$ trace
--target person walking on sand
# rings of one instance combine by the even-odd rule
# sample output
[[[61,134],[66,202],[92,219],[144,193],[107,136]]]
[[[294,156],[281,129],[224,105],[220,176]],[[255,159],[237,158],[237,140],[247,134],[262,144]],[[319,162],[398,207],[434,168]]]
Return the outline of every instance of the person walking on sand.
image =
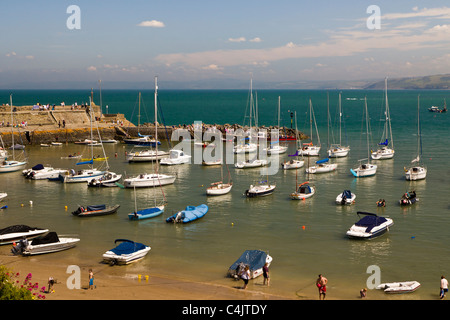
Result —
[[[244,270],[241,275],[241,277],[244,282],[244,287],[243,285],[242,289],[246,289],[250,278],[250,273],[249,266],[247,265]]]
[[[440,299],[443,299],[448,291],[448,282],[446,278],[442,275],[441,277],[440,284]]]
[[[270,279],[269,272],[268,263],[264,263],[266,264],[263,267],[263,274],[264,280],[263,285],[266,285],[266,282],[268,287],[270,283]]]
[[[94,287],[94,275],[92,269],[89,269],[89,288],[92,290]]]
[[[318,287],[319,293],[319,300],[325,300],[326,292],[326,286],[328,281],[327,278],[323,277],[321,273],[320,275],[319,273],[318,278],[316,281],[316,286]]]

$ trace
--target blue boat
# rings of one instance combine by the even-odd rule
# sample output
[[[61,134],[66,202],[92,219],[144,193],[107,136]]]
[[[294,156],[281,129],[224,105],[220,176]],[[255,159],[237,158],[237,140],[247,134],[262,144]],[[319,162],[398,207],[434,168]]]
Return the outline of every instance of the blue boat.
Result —
[[[151,218],[161,215],[164,211],[164,204],[160,206],[152,207],[136,211],[132,213],[128,214],[129,220],[139,220]]]
[[[116,239],[114,243],[121,242],[116,247],[107,251],[103,255],[103,261],[112,265],[116,264],[119,265],[129,264],[140,260],[144,258],[146,254],[150,251],[151,247],[140,243],[125,239]]]
[[[166,222],[181,223],[188,223],[203,217],[207,212],[208,212],[209,208],[206,204],[202,204],[198,206],[187,206],[185,210],[180,211],[166,219]]]
[[[266,263],[269,267],[273,259],[272,257],[265,252],[260,250],[247,250],[229,267],[228,274],[229,277],[238,278],[246,266],[250,268],[251,280],[263,274],[263,268]]]

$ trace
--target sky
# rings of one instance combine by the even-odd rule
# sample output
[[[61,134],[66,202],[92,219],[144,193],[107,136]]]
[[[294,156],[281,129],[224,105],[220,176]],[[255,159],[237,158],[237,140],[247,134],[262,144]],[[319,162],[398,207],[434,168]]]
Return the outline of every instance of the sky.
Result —
[[[251,77],[256,82],[278,82],[379,79],[450,73],[450,5],[449,1],[379,0],[365,1],[359,0],[324,1],[284,0],[275,1],[259,0],[222,1],[212,0],[70,0],[17,0],[1,2],[0,37],[0,88],[7,88],[35,83],[42,87],[51,87],[61,83],[82,82],[89,87],[100,80],[107,86],[112,83],[125,82],[135,83],[152,81],[156,75],[161,80],[183,83],[233,80],[248,81]],[[78,6],[78,11],[70,10],[72,5]]]

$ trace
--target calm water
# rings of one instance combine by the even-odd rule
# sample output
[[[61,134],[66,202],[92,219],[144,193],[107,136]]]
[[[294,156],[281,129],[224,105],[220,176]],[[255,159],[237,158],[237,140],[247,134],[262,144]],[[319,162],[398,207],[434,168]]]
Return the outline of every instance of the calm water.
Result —
[[[417,280],[423,285],[416,293],[391,297],[372,289],[368,295],[381,299],[437,299],[440,275],[448,273],[450,263],[449,246],[446,233],[450,228],[448,189],[449,170],[447,165],[450,121],[448,114],[436,114],[426,111],[430,105],[442,105],[447,91],[391,91],[389,99],[396,155],[392,160],[378,161],[377,176],[355,180],[349,170],[360,159],[366,157],[365,135],[362,131],[363,99],[367,95],[371,121],[373,148],[380,139],[383,126],[383,91],[344,91],[342,103],[345,117],[343,137],[352,147],[349,157],[338,160],[338,172],[310,176],[318,191],[314,197],[305,201],[291,201],[288,194],[294,190],[296,171],[280,171],[269,179],[277,184],[276,193],[266,198],[248,199],[242,194],[250,184],[261,178],[259,169],[238,170],[229,166],[234,184],[231,194],[214,198],[206,197],[205,190],[208,184],[220,178],[220,168],[190,164],[161,168],[162,172],[178,175],[175,184],[163,188],[169,204],[164,215],[140,222],[128,221],[127,214],[134,210],[134,190],[116,188],[92,189],[83,184],[63,184],[54,182],[25,180],[19,172],[0,175],[1,191],[8,192],[7,209],[0,212],[0,227],[18,224],[50,228],[61,234],[78,235],[82,240],[76,249],[32,259],[62,261],[101,268],[118,274],[156,272],[230,286],[238,285],[233,281],[224,277],[229,266],[247,249],[267,250],[275,258],[272,267],[272,286],[268,289],[255,285],[252,289],[285,294],[290,297],[305,296],[316,298],[316,290],[313,284],[319,272],[329,278],[329,295],[355,299],[369,276],[365,271],[370,264],[380,266],[382,282]],[[162,91],[159,96],[166,124],[191,123],[197,119],[207,123],[244,123],[248,92],[242,91]],[[281,96],[283,124],[290,126],[289,109],[297,112],[299,130],[309,131],[308,101],[311,96],[323,146],[327,145],[327,91],[258,91],[259,124],[276,125],[277,96]],[[134,265],[115,269],[99,264],[102,254],[113,246],[116,238],[127,238],[148,244],[152,249],[146,259]],[[345,232],[357,219],[356,211],[376,212],[393,218],[395,224],[388,234],[371,241],[353,241],[346,238]],[[14,91],[14,105],[41,103],[81,103],[91,92],[71,91]],[[74,162],[59,158],[75,151],[88,154],[84,147],[70,144],[61,147],[43,148],[36,146],[27,147],[30,167],[38,163],[72,169]],[[417,122],[417,95],[421,93],[421,118],[425,160],[429,173],[425,181],[409,182],[405,180],[403,168],[416,156]],[[120,112],[137,124],[137,91],[103,91],[101,104],[111,113]],[[130,175],[153,171],[151,163],[130,164],[125,161],[125,153],[133,148],[122,144],[104,145],[112,171]],[[187,225],[166,224],[165,217],[189,205],[196,205],[207,203],[211,209],[203,219]],[[79,204],[119,203],[121,207],[116,215],[80,219],[70,214]],[[357,195],[356,204],[348,207],[335,206],[334,198],[348,187]],[[402,208],[396,203],[404,191],[416,189],[420,201],[412,207]],[[330,94],[330,111],[334,126],[329,138],[338,137],[335,122],[338,92],[333,90]],[[153,200],[153,189],[136,190],[138,206],[144,206]],[[153,94],[150,90],[142,93],[148,116],[144,121],[152,121]],[[375,202],[380,198],[387,199],[387,208],[377,210]],[[289,152],[279,157],[281,162],[295,151],[295,143],[289,143]],[[1,91],[0,102],[8,102],[10,92]],[[299,181],[306,179],[304,169],[297,172]],[[0,252],[8,255],[8,250],[2,247]]]

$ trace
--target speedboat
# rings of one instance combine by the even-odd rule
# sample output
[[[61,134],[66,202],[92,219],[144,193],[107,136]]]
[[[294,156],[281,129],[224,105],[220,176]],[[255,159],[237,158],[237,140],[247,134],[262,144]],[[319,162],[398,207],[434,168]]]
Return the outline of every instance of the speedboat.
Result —
[[[189,163],[191,159],[191,156],[186,154],[181,150],[175,149],[171,150],[170,149],[170,153],[169,157],[161,159],[160,164],[163,165],[175,165]]]
[[[128,188],[149,187],[157,187],[174,183],[176,176],[167,175],[163,174],[155,174],[157,173],[148,174],[139,174],[138,176],[124,179],[123,182],[124,187]]]
[[[201,218],[208,212],[209,208],[206,204],[202,204],[198,206],[187,206],[186,209],[178,212],[166,219],[166,222],[181,223],[188,223]]]
[[[258,184],[254,185],[250,185],[249,189],[245,191],[245,193],[246,197],[251,198],[264,196],[271,195],[274,191],[276,187],[276,185],[275,184],[271,184],[267,181],[263,181]]]
[[[24,239],[32,239],[36,237],[41,236],[49,232],[49,229],[44,229],[26,226],[27,225],[14,225],[1,229],[0,230],[0,245],[8,244]]]
[[[343,192],[336,197],[336,204],[343,205],[352,204],[355,202],[356,196],[356,195],[349,190],[344,190]]]
[[[417,281],[402,281],[404,282],[383,283],[377,286],[376,289],[380,289],[384,291],[386,293],[408,293],[413,292],[419,288],[421,284]]]
[[[85,207],[83,206],[79,206],[77,210],[76,210],[71,213],[75,216],[82,217],[99,216],[111,214],[116,213],[120,205],[108,206],[104,204],[100,204],[102,205],[90,205]]]
[[[122,178],[122,174],[117,174],[113,172],[107,171],[102,176],[95,178],[94,178],[87,182],[88,187],[117,187],[116,182],[117,182]]]
[[[124,265],[136,262],[142,259],[147,255],[151,248],[149,246],[129,240],[125,239],[116,239],[114,243],[121,242],[116,247],[107,251],[103,255],[103,261],[112,265]]]
[[[416,197],[416,192],[414,191],[410,191],[403,194],[401,199],[399,200],[399,204],[403,206],[404,205],[411,205],[415,203],[420,200]]]
[[[295,192],[291,193],[290,195],[291,199],[296,200],[303,200],[311,197],[315,194],[316,190],[315,186],[311,185],[310,185],[308,181],[305,182],[300,184]]]
[[[248,168],[252,168],[266,166],[268,163],[268,161],[264,159],[254,159],[252,160],[247,160],[243,162],[239,162],[235,164],[235,168],[242,169]]]
[[[324,173],[328,172],[335,171],[337,167],[337,164],[333,163],[328,163],[329,159],[327,158],[322,160],[316,161],[316,165],[314,166],[312,166],[306,169],[306,172],[309,173],[315,174],[316,173]]]
[[[263,268],[266,263],[269,267],[273,259],[273,258],[265,252],[260,250],[247,250],[228,268],[228,276],[234,278],[239,279],[239,275],[244,271],[245,266],[249,266],[250,272],[250,279],[254,279],[263,274]]]
[[[56,232],[49,232],[44,236],[35,238],[29,242],[26,240],[20,240],[18,244],[11,250],[14,254],[31,255],[43,254],[48,253],[56,252],[66,250],[74,247],[81,240],[77,238],[59,237]]]
[[[41,164],[39,164],[29,169],[23,170],[22,173],[25,177],[26,178],[34,180],[38,180],[49,179],[58,178],[59,174],[63,174],[67,172],[69,170],[65,169],[56,169],[52,167],[46,167]]]
[[[349,238],[358,239],[371,239],[381,235],[385,233],[394,223],[392,219],[378,216],[373,213],[363,212],[357,211],[358,216],[365,215],[361,219],[354,224],[346,233]]]

